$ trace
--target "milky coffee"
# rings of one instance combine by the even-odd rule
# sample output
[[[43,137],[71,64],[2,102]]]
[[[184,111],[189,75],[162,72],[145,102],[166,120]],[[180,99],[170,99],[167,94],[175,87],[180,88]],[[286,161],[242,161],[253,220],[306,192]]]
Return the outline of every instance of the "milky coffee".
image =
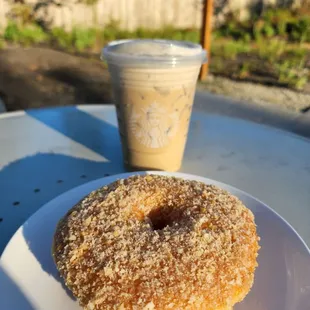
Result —
[[[134,169],[150,169],[174,171],[178,170],[181,166],[189,125],[197,79],[200,67],[205,58],[205,53],[199,45],[192,44],[185,42],[180,42],[161,40],[132,40],[112,43],[103,50],[103,57],[107,60],[112,83],[113,91],[116,105],[119,128],[122,144],[125,164]]]

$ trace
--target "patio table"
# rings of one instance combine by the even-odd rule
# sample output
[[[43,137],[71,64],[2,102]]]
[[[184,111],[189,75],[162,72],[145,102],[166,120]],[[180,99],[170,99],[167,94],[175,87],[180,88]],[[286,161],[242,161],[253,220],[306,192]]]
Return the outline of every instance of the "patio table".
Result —
[[[121,146],[119,140],[115,110],[112,105],[83,105],[81,106],[33,110],[1,114],[0,119],[0,255],[9,240],[20,225],[30,216],[46,203],[62,193],[85,182],[113,174],[125,172],[122,162]],[[267,204],[292,224],[309,246],[310,242],[310,140],[285,131],[241,119],[210,113],[199,107],[195,107],[193,113],[183,165],[181,171],[214,179],[234,186],[254,196]]]

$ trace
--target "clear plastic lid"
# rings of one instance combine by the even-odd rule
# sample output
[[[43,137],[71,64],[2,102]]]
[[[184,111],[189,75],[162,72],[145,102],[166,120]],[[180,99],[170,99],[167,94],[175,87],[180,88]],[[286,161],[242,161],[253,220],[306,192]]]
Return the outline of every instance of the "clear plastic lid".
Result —
[[[162,40],[150,39],[136,40],[124,40],[114,41],[109,44],[102,50],[101,59],[105,60],[109,63],[122,66],[133,65],[153,65],[174,66],[190,64],[198,64],[200,65],[206,61],[206,51],[199,45],[184,41]]]

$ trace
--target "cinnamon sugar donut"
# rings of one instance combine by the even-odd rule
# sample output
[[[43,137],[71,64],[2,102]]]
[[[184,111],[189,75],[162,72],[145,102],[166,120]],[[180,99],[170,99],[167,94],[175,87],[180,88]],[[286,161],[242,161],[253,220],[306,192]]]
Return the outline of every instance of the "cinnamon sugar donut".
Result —
[[[252,212],[244,206],[240,200],[227,192],[215,186],[198,182],[163,176],[149,175],[145,176],[135,176],[115,182],[91,193],[75,206],[69,212],[59,223],[54,237],[53,254],[56,265],[66,284],[76,297],[83,308],[90,310],[108,309],[155,310],[176,309],[231,310],[235,303],[240,302],[248,293],[253,283],[255,269],[257,265],[258,238]]]

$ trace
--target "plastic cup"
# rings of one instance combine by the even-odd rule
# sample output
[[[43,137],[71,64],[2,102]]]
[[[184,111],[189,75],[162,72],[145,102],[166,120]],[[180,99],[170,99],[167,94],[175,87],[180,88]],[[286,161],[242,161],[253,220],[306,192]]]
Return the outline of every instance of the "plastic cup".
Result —
[[[206,53],[200,45],[179,41],[157,40],[123,40],[112,42],[103,49],[101,58],[107,61],[111,79],[114,97],[116,105],[118,122],[122,145],[125,165],[134,170],[149,169],[175,171],[180,169],[186,143],[198,74],[202,63],[206,61]]]

